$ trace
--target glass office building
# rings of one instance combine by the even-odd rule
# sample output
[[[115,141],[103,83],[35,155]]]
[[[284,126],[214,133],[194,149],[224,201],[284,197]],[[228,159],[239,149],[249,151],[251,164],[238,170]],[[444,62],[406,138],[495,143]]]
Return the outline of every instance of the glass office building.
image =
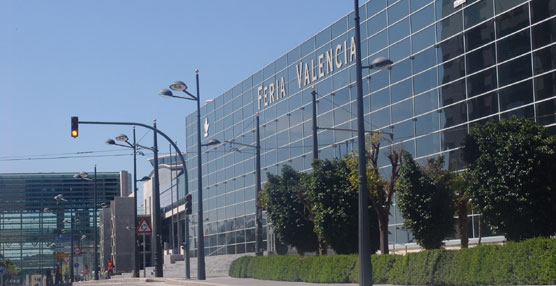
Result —
[[[74,219],[73,227],[74,247],[80,247],[80,254],[74,257],[74,263],[79,262],[81,271],[86,264],[93,270],[94,227],[93,222],[94,190],[94,182],[76,179],[72,176],[76,173],[37,173],[29,174],[0,174],[0,254],[9,259],[22,271],[19,276],[22,282],[26,274],[44,274],[46,269],[53,269],[56,264],[63,265],[62,269],[67,269],[70,246],[72,215]],[[121,194],[121,177],[128,177],[127,171],[109,173],[97,173],[97,203],[99,209]]]
[[[365,130],[383,130],[394,134],[393,144],[384,141],[383,148],[398,147],[408,151],[421,162],[432,156],[444,155],[447,169],[458,170],[463,167],[460,151],[462,140],[472,127],[489,120],[497,120],[515,115],[532,119],[556,133],[556,0],[371,0],[361,5],[361,50],[363,65],[367,65],[379,57],[386,57],[395,62],[390,69],[381,71],[363,70]],[[317,94],[318,127],[356,129],[354,15],[350,13],[205,105],[201,108],[202,144],[211,139],[230,140],[255,145],[255,113],[260,115],[263,184],[267,173],[279,174],[282,164],[288,164],[301,171],[310,171],[312,159],[312,119],[311,90],[314,85]],[[254,148],[236,145],[224,144],[219,146],[203,147],[202,156],[204,224],[206,255],[254,252],[254,223],[255,203]],[[356,148],[355,132],[322,129],[318,131],[319,158],[342,157]],[[189,187],[194,197],[194,215],[197,207],[197,145],[196,112],[186,118],[187,148],[187,164],[189,171]],[[399,212],[394,208],[390,221],[391,243],[411,240],[411,235],[400,228],[403,222]],[[380,164],[384,173],[388,172],[387,158],[381,155]],[[474,224],[469,233],[477,237],[475,220],[470,220]],[[181,189],[178,197],[184,197]]]

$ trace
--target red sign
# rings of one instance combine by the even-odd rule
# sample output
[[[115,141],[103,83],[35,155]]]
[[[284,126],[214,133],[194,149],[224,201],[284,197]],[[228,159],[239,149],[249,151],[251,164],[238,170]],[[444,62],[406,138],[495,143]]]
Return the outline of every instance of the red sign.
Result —
[[[146,219],[147,218],[142,218],[142,219],[139,224],[136,230],[136,233],[141,234],[143,234],[152,233],[152,229],[150,225],[148,223]]]

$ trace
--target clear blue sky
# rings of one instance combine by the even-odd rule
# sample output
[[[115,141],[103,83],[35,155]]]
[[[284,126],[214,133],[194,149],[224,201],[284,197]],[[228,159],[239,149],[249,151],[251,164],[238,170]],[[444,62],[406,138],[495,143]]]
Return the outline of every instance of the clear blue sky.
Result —
[[[95,162],[99,172],[106,171],[132,170],[132,153],[124,149],[104,144],[104,139],[124,133],[131,137],[131,127],[81,125],[79,138],[73,139],[70,135],[70,116],[79,116],[80,120],[95,121],[131,121],[151,124],[153,119],[157,119],[158,127],[176,141],[185,150],[185,116],[195,110],[194,102],[159,97],[157,92],[175,80],[182,80],[194,89],[194,69],[200,69],[201,101],[216,97],[353,10],[353,1],[325,0],[290,0],[270,1],[240,0],[196,1],[74,1],[4,0],[0,5],[0,173],[51,172],[77,172],[83,170],[91,172]],[[147,175],[151,169],[147,156],[138,159],[138,177]],[[141,144],[151,146],[153,135],[140,127],[136,132]],[[168,144],[159,136],[159,145],[162,153],[168,153]],[[78,152],[103,151],[79,155],[92,157],[76,157]],[[126,156],[111,156],[119,154],[130,154]]]

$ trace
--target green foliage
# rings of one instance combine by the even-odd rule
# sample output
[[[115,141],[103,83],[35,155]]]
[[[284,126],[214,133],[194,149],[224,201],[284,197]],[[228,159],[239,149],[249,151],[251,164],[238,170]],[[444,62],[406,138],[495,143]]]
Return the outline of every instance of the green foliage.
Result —
[[[483,219],[496,231],[504,234],[508,240],[519,241],[526,238],[541,236],[549,236],[556,233],[556,178],[556,139],[547,135],[546,129],[529,120],[515,117],[508,120],[504,119],[498,122],[489,122],[473,129],[470,135],[466,137],[465,144],[463,151],[464,159],[468,164],[469,185],[468,192],[474,207],[483,215]]]
[[[443,169],[444,159],[441,157],[429,159],[426,167],[419,167],[408,152],[402,151],[402,166],[400,170],[400,179],[398,182],[398,204],[405,220],[403,225],[414,233],[417,243],[426,249],[439,249],[442,245],[442,240],[451,233],[453,232],[453,192],[449,187],[452,176],[450,172]]]
[[[1,254],[0,256],[0,266],[5,267],[6,271],[4,275],[4,281],[9,281],[12,277],[16,276],[22,271],[18,268],[16,266],[10,259],[4,258]]]
[[[405,255],[371,255],[373,270],[373,283],[435,285],[481,285],[536,284],[556,284],[556,239],[536,238],[517,243],[511,242],[501,245],[484,245],[473,248],[455,251],[437,250],[431,250]],[[339,283],[343,282],[358,283],[358,255],[332,255],[300,258],[292,255],[287,256],[243,257],[235,260],[230,267],[229,275],[233,277],[288,281],[300,281],[318,283]]]
[[[358,194],[356,189],[354,190],[348,179],[349,171],[345,162],[339,159],[333,160],[314,160],[313,165],[312,182],[307,194],[311,204],[312,211],[314,215],[315,232],[319,235],[325,237],[326,241],[337,253],[342,254],[356,253],[358,249]],[[371,230],[371,251],[374,252],[378,249],[378,229],[374,223],[375,228]],[[370,209],[369,213],[371,216],[370,221],[376,222],[376,214]]]
[[[315,251],[318,245],[317,236],[313,230],[314,226],[309,208],[303,204],[302,198],[304,197],[307,185],[308,175],[298,172],[288,165],[284,165],[282,169],[281,176],[275,175],[269,173],[267,182],[264,187],[263,194],[263,200],[267,213],[268,217],[272,223],[275,231],[278,235],[281,241],[296,247],[301,253]]]

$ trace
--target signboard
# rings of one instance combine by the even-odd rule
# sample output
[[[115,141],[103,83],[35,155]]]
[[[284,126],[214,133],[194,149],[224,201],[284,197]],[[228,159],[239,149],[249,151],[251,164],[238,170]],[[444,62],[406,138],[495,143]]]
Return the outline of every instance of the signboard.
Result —
[[[1,266],[0,267],[0,276],[3,276],[5,273],[5,268]]]
[[[58,258],[67,257],[69,252],[70,254],[71,252],[71,242],[70,237],[66,236],[61,236],[56,238],[56,247],[55,251],[57,259]]]
[[[141,234],[145,234],[152,233],[152,229],[145,218],[142,218],[142,219],[139,224],[136,230],[136,233]]]
[[[74,247],[74,254],[76,255],[80,255],[81,253],[81,248],[79,247]]]
[[[65,258],[69,257],[68,253],[57,253],[55,254],[56,258]]]

